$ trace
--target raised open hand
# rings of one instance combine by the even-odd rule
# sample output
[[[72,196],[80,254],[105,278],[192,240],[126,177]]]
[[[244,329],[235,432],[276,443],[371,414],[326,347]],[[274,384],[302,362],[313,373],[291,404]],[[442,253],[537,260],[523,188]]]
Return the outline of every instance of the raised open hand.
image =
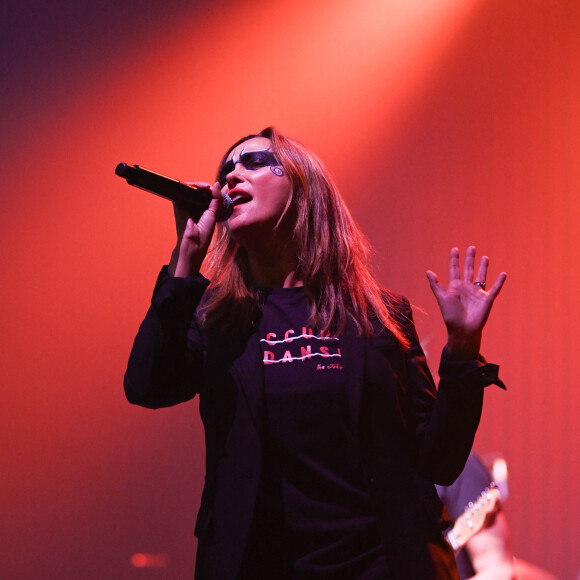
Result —
[[[477,274],[474,278],[475,247],[471,246],[467,249],[465,260],[463,278],[460,274],[459,261],[459,252],[457,248],[451,249],[449,269],[449,284],[447,290],[441,285],[437,276],[431,271],[427,271],[427,276],[432,290],[436,298],[448,331],[447,349],[455,358],[474,358],[478,355],[481,342],[482,331],[488,318],[494,301],[501,289],[506,279],[506,274],[502,272],[491,287],[486,292],[486,281],[489,259],[485,256],[481,258]]]

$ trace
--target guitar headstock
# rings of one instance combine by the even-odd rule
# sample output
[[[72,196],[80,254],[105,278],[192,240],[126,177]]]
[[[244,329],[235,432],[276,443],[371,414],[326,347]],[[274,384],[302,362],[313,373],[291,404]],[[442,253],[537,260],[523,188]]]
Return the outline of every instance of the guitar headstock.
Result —
[[[447,538],[455,550],[461,548],[472,537],[483,528],[488,517],[496,511],[499,507],[500,494],[496,485],[492,482],[489,487],[482,491],[477,500],[469,503],[462,515],[456,520],[452,529],[447,535]]]

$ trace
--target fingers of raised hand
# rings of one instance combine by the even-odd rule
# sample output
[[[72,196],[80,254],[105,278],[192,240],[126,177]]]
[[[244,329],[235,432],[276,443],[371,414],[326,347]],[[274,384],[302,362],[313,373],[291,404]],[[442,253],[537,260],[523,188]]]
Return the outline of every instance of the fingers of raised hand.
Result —
[[[475,260],[476,248],[473,246],[469,246],[466,251],[465,261],[464,266],[464,275],[463,279],[469,282],[473,281],[474,264]]]
[[[442,287],[436,274],[431,271],[427,271],[426,274],[431,288],[436,298],[439,299],[443,291],[444,291]]]
[[[486,290],[486,281],[489,264],[489,258],[484,255],[481,259],[478,271],[474,281],[474,284],[479,287],[482,292]],[[505,272],[501,272],[498,276],[493,285],[489,288],[487,288],[487,293],[494,299],[499,293],[505,281],[507,276]]]
[[[497,296],[502,288],[507,276],[505,272],[501,272],[498,276],[492,287],[488,289],[488,293],[494,298]]]
[[[459,252],[457,248],[452,248],[450,256],[449,277],[451,281],[463,279],[466,282],[473,283],[478,282],[485,283],[489,261],[487,255],[481,258],[477,274],[474,280],[475,262],[476,250],[475,246],[469,246],[466,251],[463,273],[463,278],[460,277]],[[483,287],[479,283],[478,286]]]
[[[465,262],[463,272],[463,279],[460,275],[459,256],[458,248],[451,248],[449,267],[449,288],[453,287],[457,288],[460,287],[469,288],[471,284],[475,285],[473,294],[486,291],[486,281],[489,263],[489,257],[483,256],[480,261],[476,276],[474,277],[474,270],[476,251],[475,246],[469,246],[466,251]],[[437,298],[441,297],[445,291],[437,277],[432,271],[428,271],[427,276],[432,290]],[[497,296],[501,289],[506,279],[506,275],[503,271],[498,277],[491,288],[487,289],[487,293],[493,298]]]
[[[481,259],[478,271],[474,282],[480,282],[485,283],[486,279],[489,262],[488,256],[483,256]]]
[[[460,280],[459,261],[459,252],[458,248],[452,248],[450,253],[449,270],[449,281],[455,280]]]

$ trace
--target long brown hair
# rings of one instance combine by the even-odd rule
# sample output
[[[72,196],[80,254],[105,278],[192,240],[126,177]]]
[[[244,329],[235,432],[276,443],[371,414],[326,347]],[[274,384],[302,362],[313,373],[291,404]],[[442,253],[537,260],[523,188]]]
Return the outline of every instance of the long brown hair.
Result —
[[[289,178],[292,191],[290,203],[296,219],[292,234],[297,253],[296,276],[303,281],[310,308],[310,324],[321,330],[339,335],[344,332],[349,318],[353,320],[360,334],[372,335],[376,330],[377,320],[393,334],[403,346],[408,346],[408,340],[401,328],[397,308],[398,301],[388,292],[380,288],[369,268],[370,244],[355,222],[324,164],[317,156],[297,141],[283,135],[272,126],[257,134],[245,137],[230,147],[222,159],[218,173],[232,150],[245,140],[256,137],[266,137],[271,141],[274,154]],[[208,293],[201,315],[202,323],[233,327],[247,321],[256,314],[261,291],[252,284],[245,249],[232,240],[225,225],[219,223],[208,259],[207,273],[212,281],[213,292]]]

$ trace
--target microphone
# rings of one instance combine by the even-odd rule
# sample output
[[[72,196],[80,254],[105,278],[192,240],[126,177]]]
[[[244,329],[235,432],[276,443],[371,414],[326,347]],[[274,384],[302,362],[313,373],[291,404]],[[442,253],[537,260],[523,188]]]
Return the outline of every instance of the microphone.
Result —
[[[208,207],[212,199],[211,191],[200,189],[193,185],[189,185],[146,169],[137,165],[131,166],[124,163],[119,163],[115,170],[116,175],[126,179],[128,184],[145,190],[164,198],[184,205],[191,214],[196,222]],[[223,201],[217,215],[217,221],[225,221],[230,217],[233,211],[233,202],[227,194],[223,193]]]

